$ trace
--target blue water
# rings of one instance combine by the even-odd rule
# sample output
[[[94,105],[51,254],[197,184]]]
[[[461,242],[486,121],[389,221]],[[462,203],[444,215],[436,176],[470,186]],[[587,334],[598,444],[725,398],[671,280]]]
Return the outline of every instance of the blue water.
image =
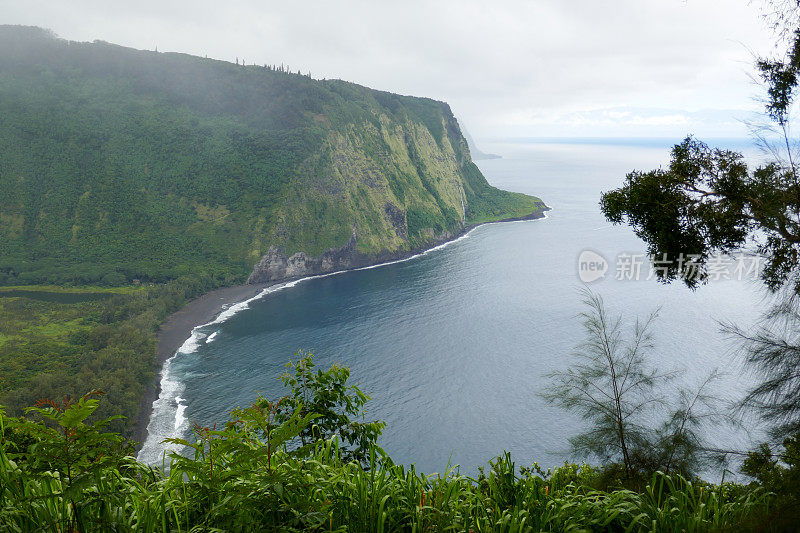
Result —
[[[449,461],[470,473],[504,450],[510,451],[518,464],[556,465],[569,458],[568,439],[583,427],[581,421],[535,396],[547,382],[546,373],[568,367],[571,352],[584,336],[577,316],[582,310],[576,262],[581,251],[591,248],[613,262],[618,253],[643,253],[644,247],[628,228],[609,225],[598,210],[599,193],[618,186],[628,170],[653,168],[668,162],[668,150],[657,143],[513,143],[487,144],[483,149],[504,157],[478,163],[490,183],[503,188],[537,195],[553,208],[545,220],[485,225],[472,231],[468,237],[409,261],[304,281],[257,299],[219,323],[199,328],[170,364],[141,458],[154,462],[160,451],[159,439],[188,431],[187,419],[205,425],[224,421],[230,408],[247,405],[258,393],[277,398],[285,392],[277,379],[291,355],[299,349],[314,351],[320,367],[336,362],[351,366],[353,381],[372,397],[367,416],[387,422],[381,443],[395,460],[428,472],[442,471]],[[686,368],[682,383],[694,384],[717,366],[729,373],[715,388],[719,396],[734,402],[751,383],[729,341],[720,334],[718,321],[732,321],[746,327],[754,322],[763,304],[758,282],[719,280],[693,292],[681,285],[614,279],[613,264],[606,278],[591,284],[613,310],[632,320],[661,306],[661,317],[655,326],[654,362],[665,369]],[[745,450],[756,437],[741,429],[714,428],[714,445]]]

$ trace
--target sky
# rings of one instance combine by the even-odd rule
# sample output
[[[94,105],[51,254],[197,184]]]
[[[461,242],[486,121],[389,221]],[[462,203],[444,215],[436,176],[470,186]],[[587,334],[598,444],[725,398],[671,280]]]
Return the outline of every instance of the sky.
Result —
[[[666,137],[691,133],[708,137],[746,137],[748,132],[742,121],[753,120],[761,107],[757,100],[764,91],[752,81],[754,57],[774,53],[776,37],[764,19],[761,0],[407,0],[323,0],[132,1],[109,0],[0,0],[0,23],[47,27],[63,38],[81,41],[103,40],[142,49],[183,52],[225,60],[259,64],[283,64],[318,78],[338,78],[384,90],[447,101],[463,125],[479,140],[519,137]]]

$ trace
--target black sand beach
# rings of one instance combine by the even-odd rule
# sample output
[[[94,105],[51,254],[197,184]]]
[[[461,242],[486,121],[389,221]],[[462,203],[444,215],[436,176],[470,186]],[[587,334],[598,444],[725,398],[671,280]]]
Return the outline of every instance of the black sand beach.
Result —
[[[180,310],[174,313],[162,324],[157,336],[158,340],[157,354],[159,367],[163,368],[164,364],[190,336],[194,327],[210,322],[227,306],[246,300],[260,293],[269,284],[247,284],[213,290],[191,301]],[[160,391],[160,371],[158,376],[147,390],[142,401],[133,439],[141,444],[147,436],[147,428],[152,410],[152,404],[158,398]]]
[[[158,334],[158,364],[162,368],[165,363],[191,335],[193,328],[212,321],[226,306],[241,302],[259,294],[266,287],[289,279],[268,283],[239,285],[214,290],[189,302],[179,311],[173,314],[162,324]],[[498,221],[470,225],[463,228],[461,232],[441,242],[435,242],[421,248],[409,250],[375,259],[373,265],[377,265],[416,256],[424,251],[457,239],[475,228],[487,224],[531,220],[546,218],[546,213],[551,207],[547,207],[528,216],[510,218]],[[156,379],[146,392],[142,401],[133,440],[138,441],[137,451],[147,436],[147,427],[152,411],[153,402],[160,396],[160,372]],[[360,266],[354,269],[365,268]]]

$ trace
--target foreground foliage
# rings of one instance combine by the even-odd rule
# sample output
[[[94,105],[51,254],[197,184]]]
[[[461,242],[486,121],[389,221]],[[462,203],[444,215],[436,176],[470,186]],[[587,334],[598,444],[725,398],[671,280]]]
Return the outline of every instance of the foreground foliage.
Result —
[[[678,473],[690,477],[720,458],[701,437],[715,425],[731,422],[718,400],[706,390],[718,374],[715,370],[694,390],[679,389],[668,395],[664,386],[682,372],[675,370],[665,370],[658,368],[652,353],[654,347],[651,326],[659,313],[654,312],[642,321],[636,320],[629,339],[623,335],[622,317],[612,315],[606,308],[601,296],[586,289],[582,293],[586,310],[581,315],[586,337],[573,354],[571,366],[564,371],[551,373],[551,382],[540,395],[548,401],[579,415],[589,424],[586,430],[570,439],[573,453],[580,457],[600,458],[604,463],[621,465],[620,472],[606,468],[609,483],[616,477],[627,487],[641,487],[652,472]]]
[[[300,351],[296,355],[297,359],[290,361],[287,365],[288,371],[280,379],[289,390],[289,394],[275,406],[275,420],[279,423],[287,422],[298,413],[304,416],[315,415],[314,424],[303,428],[298,435],[302,445],[306,446],[338,436],[341,442],[340,451],[345,461],[355,460],[364,465],[368,464],[371,444],[376,443],[386,423],[378,421],[363,421],[364,406],[370,398],[356,386],[347,384],[351,372],[348,367],[334,364],[326,371],[315,369],[313,353]]]
[[[311,448],[291,446],[297,436],[314,422],[315,414],[302,415],[299,408],[280,425],[272,418],[274,404],[259,402],[238,411],[224,429],[196,428],[195,442],[184,441],[192,452],[186,456],[174,455],[167,472],[138,462],[126,455],[117,435],[103,431],[106,421],[87,423],[99,402],[91,394],[74,403],[41,405],[33,410],[57,426],[0,416],[0,528],[5,531],[280,531],[303,530],[334,531],[707,531],[732,530],[769,511],[770,495],[761,489],[730,484],[714,485],[656,472],[642,493],[625,490],[607,492],[594,488],[599,470],[585,465],[569,465],[546,472],[537,467],[517,470],[508,453],[497,458],[474,479],[448,467],[440,474],[426,475],[396,464],[372,442],[367,465],[344,459],[336,437],[314,443]]]
[[[757,479],[764,488],[778,496],[772,506],[773,512],[764,517],[778,529],[789,531],[796,530],[800,521],[800,432],[783,440],[782,450],[776,450],[768,444],[762,444],[759,449],[749,454],[743,465],[743,472]]]
[[[670,164],[664,169],[629,172],[622,187],[602,194],[601,209],[608,220],[616,224],[627,223],[646,244],[660,281],[668,282],[679,279],[694,288],[711,277],[713,262],[719,255],[741,253],[751,247],[766,263],[759,276],[775,298],[758,327],[747,330],[729,323],[724,329],[741,343],[748,366],[760,380],[740,404],[762,418],[772,440],[747,456],[743,470],[779,495],[772,513],[762,517],[775,528],[797,532],[800,522],[800,460],[797,441],[800,429],[800,311],[800,182],[797,164],[797,138],[790,125],[797,112],[797,97],[800,80],[800,0],[767,0],[767,15],[777,32],[779,56],[758,59],[756,65],[765,89],[764,111],[769,123],[752,126],[759,145],[771,154],[768,162],[750,168],[741,153],[712,148],[690,136],[672,149]],[[774,452],[774,444],[782,441],[784,452]]]

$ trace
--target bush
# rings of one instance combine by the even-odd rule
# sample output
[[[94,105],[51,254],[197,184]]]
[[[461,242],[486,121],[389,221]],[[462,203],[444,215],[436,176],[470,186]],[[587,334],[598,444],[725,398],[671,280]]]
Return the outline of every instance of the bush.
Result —
[[[114,434],[104,431],[108,421],[87,422],[99,404],[93,394],[64,405],[45,402],[28,412],[43,416],[56,428],[31,420],[8,418],[0,407],[0,531],[213,531],[445,531],[699,531],[738,530],[769,511],[770,498],[761,488],[701,483],[659,473],[652,477],[642,493],[626,490],[603,492],[592,487],[598,470],[587,465],[568,464],[545,473],[536,465],[518,471],[508,452],[489,462],[489,469],[474,480],[449,467],[432,477],[397,464],[372,441],[367,448],[368,465],[347,458],[336,436],[297,448],[295,439],[321,418],[317,413],[303,414],[305,403],[280,422],[276,415],[286,404],[259,398],[248,408],[236,410],[223,429],[196,427],[193,440],[173,441],[188,447],[188,455],[173,454],[166,471],[136,462]]]

